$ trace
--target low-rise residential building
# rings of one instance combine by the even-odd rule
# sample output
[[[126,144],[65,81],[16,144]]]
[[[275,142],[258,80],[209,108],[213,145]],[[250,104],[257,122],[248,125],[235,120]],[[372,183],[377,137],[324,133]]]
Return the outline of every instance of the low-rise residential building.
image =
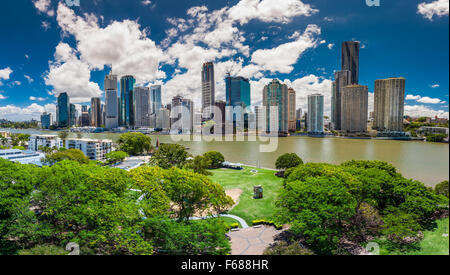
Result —
[[[443,134],[448,136],[449,134],[449,128],[443,127],[429,127],[425,126],[418,129],[417,132],[418,135],[423,136],[433,134]]]
[[[82,151],[88,158],[92,160],[101,161],[105,160],[105,155],[112,151],[112,140],[106,140],[84,139],[66,139],[66,149],[77,149]]]
[[[5,150],[0,150],[0,158],[1,158],[14,162],[18,162],[22,164],[34,164],[40,166],[42,165],[40,160],[46,156],[42,153],[35,152],[31,151],[24,151],[16,149],[7,149]]]
[[[31,151],[38,151],[40,146],[52,148],[55,147],[58,149],[62,147],[63,147],[63,142],[58,136],[54,135],[33,135],[29,137],[28,148]]]

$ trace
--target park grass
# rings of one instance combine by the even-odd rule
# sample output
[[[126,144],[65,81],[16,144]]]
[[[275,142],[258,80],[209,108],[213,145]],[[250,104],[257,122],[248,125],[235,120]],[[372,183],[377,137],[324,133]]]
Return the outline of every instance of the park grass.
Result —
[[[226,190],[239,188],[243,191],[243,192],[239,199],[239,204],[228,213],[243,218],[250,226],[253,220],[260,219],[271,219],[276,210],[275,203],[278,193],[282,186],[283,179],[279,178],[275,176],[276,171],[246,167],[242,170],[222,169],[210,170],[212,173],[211,179],[215,182],[221,184]],[[264,198],[256,200],[254,198],[253,188],[258,185],[262,185],[264,192]],[[257,173],[251,173],[252,169],[258,171]]]
[[[416,246],[410,249],[405,251],[391,250],[387,249],[387,242],[381,240],[380,243],[381,244],[380,253],[382,255],[449,255],[449,237],[444,237],[443,234],[449,234],[449,218],[438,220],[436,223],[437,227],[435,229],[424,232],[424,239]]]

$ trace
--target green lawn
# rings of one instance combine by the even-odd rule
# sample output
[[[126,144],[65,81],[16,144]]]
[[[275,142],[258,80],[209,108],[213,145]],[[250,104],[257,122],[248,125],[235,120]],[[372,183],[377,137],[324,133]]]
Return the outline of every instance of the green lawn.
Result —
[[[283,180],[275,176],[276,171],[247,167],[243,170],[238,170],[224,169],[210,170],[213,174],[211,177],[212,180],[222,185],[226,190],[239,188],[244,191],[240,197],[239,204],[229,213],[241,217],[250,225],[254,219],[270,219],[275,210],[275,203],[278,193],[281,188]],[[262,185],[264,192],[264,198],[259,200],[253,199],[253,187],[257,185]],[[258,170],[256,174],[251,173],[251,170]]]
[[[449,237],[443,237],[443,234],[449,234],[449,218],[441,220],[437,220],[437,229],[430,231],[424,231],[424,238],[419,244],[416,248],[405,251],[388,251],[381,240],[381,249],[380,253],[383,255],[397,255],[401,254],[412,255],[449,255]]]

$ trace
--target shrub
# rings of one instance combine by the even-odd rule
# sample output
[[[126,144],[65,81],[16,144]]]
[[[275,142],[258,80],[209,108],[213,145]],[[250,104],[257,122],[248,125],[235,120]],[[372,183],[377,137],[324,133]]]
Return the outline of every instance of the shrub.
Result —
[[[225,160],[224,156],[219,152],[215,151],[209,151],[211,152],[206,152],[203,156],[212,162],[208,168],[210,169],[214,169],[221,168],[222,166],[222,164]]]
[[[276,162],[276,169],[281,170],[285,170],[289,168],[296,167],[302,164],[303,164],[303,160],[297,155],[294,153],[288,153],[279,157]]]

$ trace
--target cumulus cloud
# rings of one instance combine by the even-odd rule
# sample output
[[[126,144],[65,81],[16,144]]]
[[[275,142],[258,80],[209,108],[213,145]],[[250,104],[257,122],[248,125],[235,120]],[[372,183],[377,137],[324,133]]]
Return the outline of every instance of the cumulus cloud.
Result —
[[[1,79],[8,80],[9,80],[10,76],[13,71],[8,67],[7,68],[1,69],[0,70],[0,81]]]
[[[31,101],[45,101],[46,99],[47,98],[39,97],[30,96],[29,99]]]
[[[25,75],[23,76],[27,79],[28,83],[30,83],[34,82],[34,79],[27,75]]]
[[[270,22],[287,23],[291,21],[293,17],[300,16],[310,16],[318,12],[318,10],[311,7],[311,5],[303,3],[302,1],[296,0],[279,0],[275,1],[271,0],[241,0],[238,4],[232,7],[229,11],[229,17],[235,21],[239,21],[241,25],[248,23],[251,19],[257,19],[266,22]]]
[[[40,119],[40,115],[44,112],[52,113],[53,117],[55,116],[56,112],[56,108],[55,104],[49,104],[42,106],[34,103],[26,107],[20,107],[12,105],[8,105],[6,106],[0,107],[0,119],[5,119],[13,121],[28,121],[32,119],[38,120]]]
[[[432,117],[437,116],[443,118],[449,118],[449,112],[444,110],[435,110],[425,106],[421,105],[405,105],[405,115],[407,115],[413,117]]]
[[[434,16],[440,17],[449,15],[449,0],[436,0],[434,1],[429,3],[425,2],[419,4],[418,7],[418,14],[420,14],[425,18],[431,21],[431,19],[432,21]]]
[[[272,72],[288,73],[292,72],[294,63],[296,64],[301,55],[307,50],[316,47],[319,43],[317,37],[321,32],[320,28],[316,25],[309,25],[301,36],[300,34],[295,41],[283,44],[275,48],[271,49],[257,50],[252,55],[251,62],[260,66],[265,70]]]
[[[54,16],[54,11],[51,7],[51,0],[34,0],[33,3],[36,8],[40,13],[44,13],[51,17]]]
[[[438,88],[441,86],[438,84],[434,84],[429,86],[432,88]]]
[[[50,63],[50,70],[44,78],[46,85],[51,86],[54,88],[53,94],[56,96],[63,92],[67,92],[72,102],[80,103],[81,102],[89,102],[91,97],[99,97],[102,93],[97,83],[91,82],[90,77],[91,69],[89,65],[78,58],[76,50],[72,49],[68,44],[60,42],[56,48],[54,61]]]
[[[447,102],[441,100],[438,98],[423,97],[419,95],[413,95],[409,94],[406,96],[406,100],[411,100],[416,101],[420,103],[431,104],[442,104]]]

